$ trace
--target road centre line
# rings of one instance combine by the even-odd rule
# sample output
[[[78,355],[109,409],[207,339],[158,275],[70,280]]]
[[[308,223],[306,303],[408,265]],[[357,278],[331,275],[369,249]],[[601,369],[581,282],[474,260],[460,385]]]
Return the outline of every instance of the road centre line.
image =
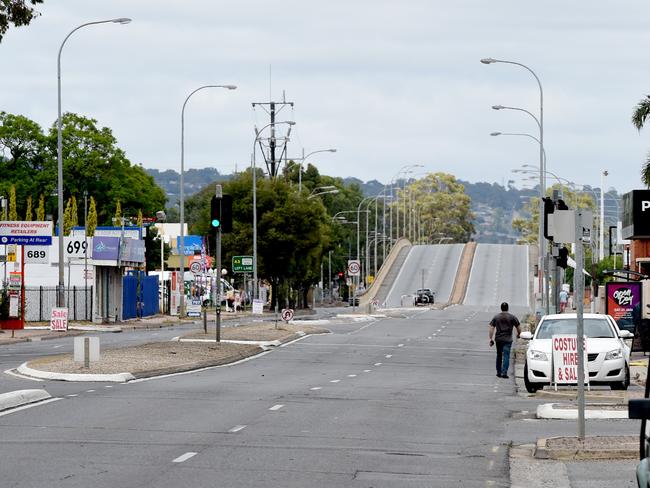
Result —
[[[177,463],[181,463],[193,457],[198,453],[196,452],[188,452],[178,457],[171,462]]]
[[[231,433],[235,433],[240,431],[246,428],[248,426],[244,425],[236,425],[227,432]]]
[[[269,408],[269,410],[274,411],[280,410],[280,409],[284,407],[284,405],[282,404],[277,404]]]

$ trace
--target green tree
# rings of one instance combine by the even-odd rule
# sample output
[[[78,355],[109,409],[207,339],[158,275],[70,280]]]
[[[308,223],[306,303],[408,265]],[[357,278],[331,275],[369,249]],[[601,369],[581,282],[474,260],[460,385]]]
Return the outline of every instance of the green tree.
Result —
[[[0,43],[12,23],[14,27],[27,26],[36,17],[40,15],[31,5],[43,4],[43,0],[0,0]]]
[[[32,197],[28,195],[27,202],[27,208],[25,214],[25,220],[28,221],[32,221]]]
[[[143,226],[143,214],[141,209],[138,209],[137,219],[136,224],[137,227],[142,228]]]
[[[78,216],[78,210],[76,197],[73,195],[71,198],[71,212],[70,210],[71,227],[75,227],[79,225]]]
[[[67,202],[65,207],[63,219],[63,233],[66,237],[69,235],[72,228],[72,223],[73,219],[72,212],[72,199],[70,198]]]
[[[94,233],[97,226],[97,213],[95,199],[91,195],[89,206],[86,227],[86,232],[88,236],[94,236]]]
[[[633,125],[640,131],[644,126],[650,112],[650,95],[646,95],[637,105],[633,111],[632,120]],[[650,153],[649,153],[643,166],[641,172],[641,181],[648,187],[650,187]]]
[[[122,224],[122,212],[120,200],[118,199],[116,203],[114,219],[114,225],[118,225],[118,226]]]

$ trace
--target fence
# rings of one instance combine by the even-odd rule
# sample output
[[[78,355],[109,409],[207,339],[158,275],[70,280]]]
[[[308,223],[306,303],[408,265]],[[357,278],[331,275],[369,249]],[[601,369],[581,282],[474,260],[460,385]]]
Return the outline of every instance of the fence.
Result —
[[[148,276],[141,272],[134,271],[130,271],[128,275],[123,277],[123,307],[122,318],[125,320],[133,318],[149,316],[157,314],[159,310],[159,282],[157,276]]]
[[[57,306],[57,293],[58,287],[25,287],[25,321],[30,322],[38,321],[41,322],[50,320],[51,309]],[[92,321],[93,297],[93,287],[78,287],[74,286],[65,290],[66,305],[69,311],[68,316],[69,320]]]

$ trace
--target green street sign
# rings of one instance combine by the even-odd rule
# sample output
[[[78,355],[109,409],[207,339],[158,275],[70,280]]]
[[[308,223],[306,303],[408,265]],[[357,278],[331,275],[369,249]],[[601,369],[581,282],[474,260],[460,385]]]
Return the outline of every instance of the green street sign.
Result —
[[[232,273],[253,273],[253,256],[233,256],[232,261]]]

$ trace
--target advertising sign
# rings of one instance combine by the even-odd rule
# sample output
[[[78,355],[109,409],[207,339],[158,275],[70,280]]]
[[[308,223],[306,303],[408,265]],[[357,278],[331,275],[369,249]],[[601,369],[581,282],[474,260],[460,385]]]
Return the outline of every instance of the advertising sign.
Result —
[[[145,256],[145,248],[143,240],[139,240],[128,238],[123,238],[120,253],[120,260],[123,261],[140,263],[144,262]]]
[[[232,269],[233,273],[253,273],[253,256],[232,256]]]
[[[578,344],[577,335],[573,334],[567,335],[552,335],[552,342],[553,378],[554,385],[563,384],[575,384],[578,380]],[[587,360],[586,341],[584,347],[585,383],[588,384],[589,378],[587,367]]]
[[[54,331],[68,331],[68,308],[58,308],[54,307],[51,312],[50,325],[50,329]]]
[[[608,282],[605,287],[606,297],[606,313],[614,318],[621,330],[627,330],[633,333],[636,325],[640,323],[642,307],[642,282]]]
[[[52,221],[0,221],[0,244],[39,245],[51,245],[52,241]]]
[[[264,302],[260,299],[253,299],[252,309],[252,313],[255,314],[263,314],[263,306]]]
[[[96,260],[117,260],[119,256],[120,246],[120,237],[100,237],[94,236],[92,243],[92,258]]]
[[[622,234],[624,239],[638,239],[650,237],[650,190],[634,190],[623,195],[623,213]]]
[[[202,237],[194,235],[188,235],[184,237],[184,255],[187,256],[194,255],[196,251],[201,252],[202,246]],[[177,249],[180,249],[180,238],[178,235],[177,240]]]
[[[187,305],[187,316],[190,317],[200,317],[202,309],[201,304],[201,299],[193,298],[192,298]]]

